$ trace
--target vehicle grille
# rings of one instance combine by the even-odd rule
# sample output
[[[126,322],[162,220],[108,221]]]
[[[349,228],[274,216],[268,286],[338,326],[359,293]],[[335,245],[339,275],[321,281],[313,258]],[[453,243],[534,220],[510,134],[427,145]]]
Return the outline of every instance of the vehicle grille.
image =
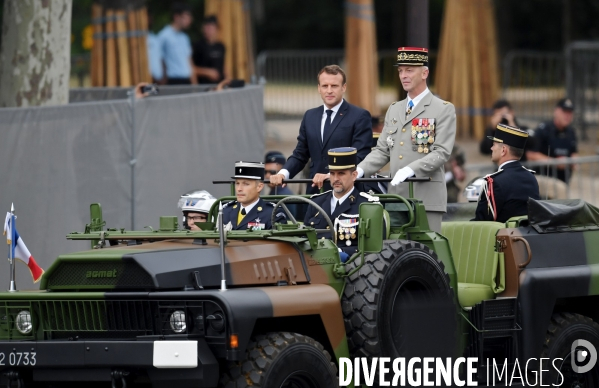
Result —
[[[153,335],[169,335],[176,334],[171,327],[171,314],[176,311],[185,311],[187,330],[183,334],[204,334],[204,305],[215,303],[198,301],[190,302],[166,301],[138,301],[82,300],[38,300],[36,301],[0,301],[0,339],[20,339],[24,338],[51,339],[100,339],[104,338],[119,339],[134,338],[138,336]],[[23,336],[16,331],[14,321],[18,313],[23,310],[31,311],[34,330],[30,335]]]

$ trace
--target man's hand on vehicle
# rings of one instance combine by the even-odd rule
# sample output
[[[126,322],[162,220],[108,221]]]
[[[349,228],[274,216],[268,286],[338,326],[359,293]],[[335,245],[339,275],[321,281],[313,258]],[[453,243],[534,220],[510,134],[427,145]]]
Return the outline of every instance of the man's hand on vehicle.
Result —
[[[272,175],[270,176],[270,180],[271,184],[276,185],[280,185],[283,187],[287,186],[283,182],[285,178],[286,177],[282,174],[278,173],[279,174]]]
[[[312,187],[316,187],[319,189],[321,189],[323,185],[325,180],[328,180],[330,175],[328,174],[317,173],[314,177]]]
[[[391,185],[395,186],[402,182],[403,182],[408,178],[414,175],[414,171],[409,167],[405,167],[397,171],[392,181],[391,180]]]

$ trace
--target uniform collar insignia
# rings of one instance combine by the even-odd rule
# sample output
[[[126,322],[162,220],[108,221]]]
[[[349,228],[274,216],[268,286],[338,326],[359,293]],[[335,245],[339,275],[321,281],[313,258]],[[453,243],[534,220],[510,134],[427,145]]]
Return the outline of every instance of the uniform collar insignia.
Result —
[[[351,201],[352,203],[355,199],[355,197],[353,195],[350,195],[349,198]]]
[[[257,209],[258,211],[262,211],[263,210],[262,207],[258,207]]]

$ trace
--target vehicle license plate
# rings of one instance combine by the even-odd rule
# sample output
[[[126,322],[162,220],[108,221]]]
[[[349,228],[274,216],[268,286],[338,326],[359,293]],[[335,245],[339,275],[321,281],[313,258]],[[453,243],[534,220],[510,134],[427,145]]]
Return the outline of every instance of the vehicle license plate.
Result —
[[[0,366],[35,366],[37,362],[36,357],[36,352],[0,352]]]

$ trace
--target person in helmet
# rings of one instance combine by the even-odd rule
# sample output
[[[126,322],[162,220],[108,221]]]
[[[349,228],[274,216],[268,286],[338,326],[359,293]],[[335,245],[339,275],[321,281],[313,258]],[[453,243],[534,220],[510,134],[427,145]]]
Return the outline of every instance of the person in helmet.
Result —
[[[194,223],[199,222],[208,222],[207,218],[211,207],[217,199],[208,192],[204,190],[199,190],[183,195],[178,203],[183,213],[183,225],[186,230],[197,231],[202,230]]]

